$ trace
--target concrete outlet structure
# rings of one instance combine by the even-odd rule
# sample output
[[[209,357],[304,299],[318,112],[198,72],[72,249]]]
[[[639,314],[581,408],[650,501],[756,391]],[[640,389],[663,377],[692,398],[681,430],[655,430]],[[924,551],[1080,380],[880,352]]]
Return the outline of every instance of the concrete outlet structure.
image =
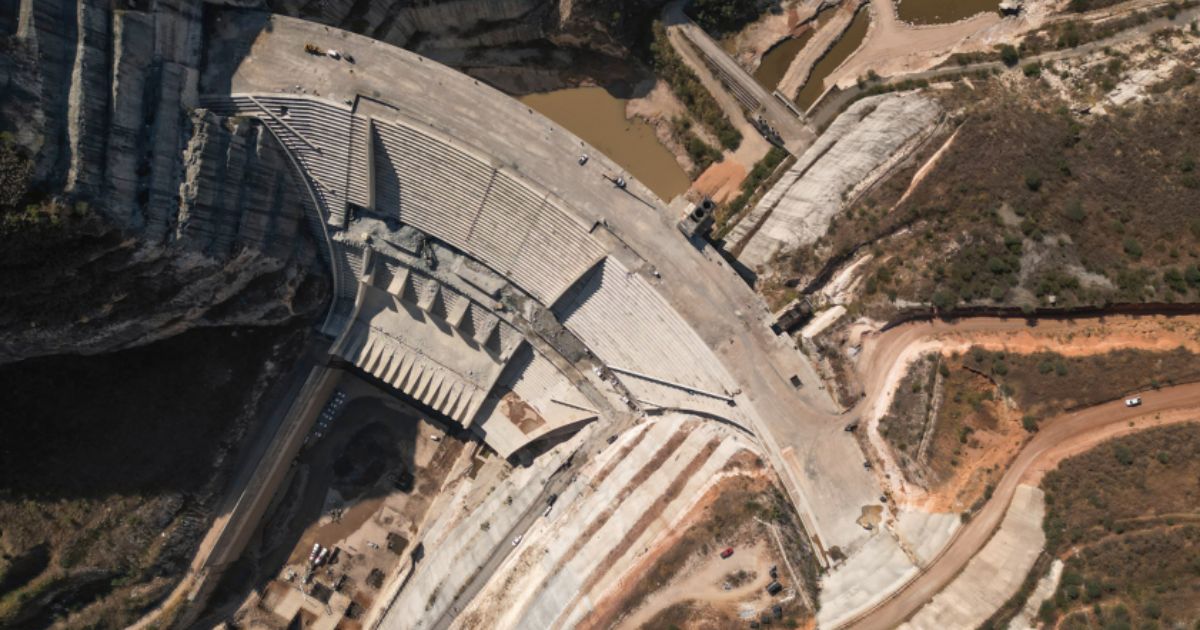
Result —
[[[865,506],[878,505],[879,485],[862,466],[863,454],[842,424],[814,369],[789,338],[771,332],[768,308],[708,244],[678,231],[680,216],[636,180],[618,188],[605,175],[622,169],[580,139],[507,96],[419,55],[356,35],[293,18],[223,10],[214,19],[212,53],[199,81],[199,105],[218,115],[258,121],[286,153],[294,176],[303,183],[302,204],[332,274],[334,298],[320,330],[332,340],[331,354],[477,434],[500,455],[534,454],[591,423],[612,424],[617,417],[670,413],[718,421],[749,436],[779,472],[824,563],[833,547],[853,553],[870,535],[856,523]],[[305,53],[308,44],[341,52],[339,59]]]

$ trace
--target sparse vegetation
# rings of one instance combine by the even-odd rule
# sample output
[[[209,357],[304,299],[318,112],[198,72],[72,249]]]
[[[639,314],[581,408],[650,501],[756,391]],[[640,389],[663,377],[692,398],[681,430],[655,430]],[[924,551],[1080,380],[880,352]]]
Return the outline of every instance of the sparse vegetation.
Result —
[[[932,353],[913,364],[901,382],[889,411],[881,421],[881,433],[891,446],[908,478],[933,488],[952,477],[961,466],[978,460],[996,435],[1018,440],[1041,430],[1043,421],[1073,408],[1088,406],[1120,398],[1145,388],[1200,380],[1200,357],[1184,349],[1162,352],[1127,350],[1080,357],[1065,357],[1055,353],[1017,354],[974,347],[965,353],[941,357]],[[988,470],[969,488],[967,505],[1001,469]],[[1117,455],[1126,462],[1130,458],[1122,451]]]
[[[705,142],[693,132],[691,119],[684,116],[680,116],[673,119],[671,123],[672,134],[675,138],[685,149],[694,166],[691,176],[696,177],[714,163],[722,160],[722,153]]]
[[[966,108],[956,139],[921,183],[898,205],[914,171],[902,169],[836,218],[814,249],[786,253],[776,263],[780,284],[805,286],[829,261],[848,261],[853,252],[886,240],[889,256],[877,255],[862,270],[869,279],[881,265],[893,266],[889,291],[863,292],[865,313],[885,318],[894,313],[896,301],[923,302],[944,312],[960,306],[1068,307],[1116,302],[1200,301],[1200,242],[1192,230],[1195,203],[1188,177],[1195,174],[1195,148],[1187,139],[1200,133],[1200,123],[1186,104],[1200,94],[1196,84],[1184,86],[1153,102],[1130,108],[1126,114],[1079,118],[1040,82],[1028,82],[1018,91],[990,82],[974,90],[962,89],[945,96],[949,108]],[[914,159],[918,164],[941,145],[935,140]],[[1188,281],[1190,267],[1197,266],[1194,283]]]
[[[655,73],[666,81],[676,95],[683,103],[687,111],[712,132],[725,149],[736,150],[741,141],[741,135],[726,117],[719,105],[692,71],[678,55],[672,47],[662,23],[656,21],[653,26],[653,41],[651,45],[652,61]]]
[[[30,157],[25,149],[16,144],[8,132],[0,132],[0,214],[5,214],[21,206],[29,187],[33,171],[33,165]],[[7,215],[4,222],[7,223]]]
[[[1194,455],[1200,451],[1200,425],[1192,423],[1148,430],[1114,440],[1065,461],[1045,478],[1047,552],[1067,557],[1067,565],[1055,595],[1039,612],[1043,620],[1065,619],[1065,627],[1193,627],[1200,619],[1200,535],[1200,512],[1200,461]]]
[[[716,218],[717,228],[714,233],[720,234],[728,221],[744,210],[766,180],[788,156],[786,151],[778,147],[772,146],[768,152],[754,167],[743,181],[740,187],[739,195],[718,209]]]
[[[758,17],[758,3],[741,0],[692,0],[689,4],[688,9],[689,15],[707,32],[718,37],[726,33],[737,31]]]

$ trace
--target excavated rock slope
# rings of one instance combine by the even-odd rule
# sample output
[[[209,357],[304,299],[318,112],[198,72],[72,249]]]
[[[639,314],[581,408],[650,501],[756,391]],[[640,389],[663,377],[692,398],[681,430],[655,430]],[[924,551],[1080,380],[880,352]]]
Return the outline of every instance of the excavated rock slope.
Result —
[[[630,571],[640,563],[648,550],[664,542],[705,492],[727,474],[722,472],[735,454],[754,448],[742,436],[716,423],[670,417],[631,430],[604,452],[582,474],[587,483],[574,483],[545,518],[539,520],[526,534],[518,550],[505,561],[483,591],[463,613],[461,628],[511,627],[516,628],[575,627],[592,612],[596,603],[622,586]]]
[[[303,234],[304,205],[277,141],[259,125],[221,118],[195,108],[199,70],[204,57],[203,4],[181,0],[156,0],[135,10],[104,0],[41,0],[20,3],[14,20],[3,23],[0,103],[6,140],[20,146],[33,160],[32,194],[21,202],[72,208],[75,219],[48,232],[8,231],[0,264],[0,362],[62,351],[94,353],[152,341],[197,325],[274,323],[316,310],[323,301],[319,283],[306,282],[315,266],[314,245]]]
[[[859,194],[877,182],[924,141],[941,117],[942,111],[934,101],[915,93],[883,95],[864,99],[854,104],[831,125],[734,229],[727,240],[739,260],[751,268],[762,266],[781,251],[812,244],[826,232],[832,219]]]

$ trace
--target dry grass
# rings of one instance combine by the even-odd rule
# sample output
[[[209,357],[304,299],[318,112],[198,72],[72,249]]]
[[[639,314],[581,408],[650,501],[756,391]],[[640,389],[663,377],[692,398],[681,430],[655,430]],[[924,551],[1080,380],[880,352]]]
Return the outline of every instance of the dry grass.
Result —
[[[995,381],[973,370],[961,356],[941,357],[930,355],[912,366],[902,381],[892,406],[881,422],[881,433],[891,446],[907,478],[931,490],[947,490],[958,507],[970,505],[984,493],[986,485],[994,481],[1002,471],[999,465],[976,470],[977,464],[989,456],[998,455],[997,444],[1010,440],[1018,430],[1013,423],[1013,412],[1006,410]]]
[[[1078,357],[1064,357],[1051,352],[1031,355],[1009,355],[1009,374],[1002,380],[1012,388],[1012,395],[1025,413],[1046,417],[1072,408],[1089,406],[1112,400],[1144,390],[1200,380],[1200,357],[1182,348],[1168,352],[1152,352],[1140,350],[1123,350],[1097,355]]]
[[[735,616],[698,601],[687,601],[674,604],[664,609],[654,616],[644,627],[651,628],[660,628],[666,630],[732,630],[746,627],[746,623]]]
[[[971,91],[962,86],[941,96],[951,110],[962,108],[957,140],[903,204],[893,208],[896,191],[904,189],[912,174],[902,171],[839,218],[811,254],[797,254],[780,261],[783,284],[805,284],[830,260],[839,260],[865,242],[878,254],[867,267],[862,300],[886,313],[895,311],[894,299],[916,300],[948,308],[962,303],[1034,306],[1063,306],[1123,302],[1200,300],[1200,271],[1188,272],[1200,264],[1200,219],[1195,212],[1200,186],[1195,139],[1200,132],[1200,120],[1193,112],[1200,86],[1193,84],[1169,88],[1152,103],[1134,106],[1109,115],[1085,117],[1073,114],[1055,92],[1031,78],[1015,86],[991,79]]]
[[[817,569],[815,557],[808,546],[793,509],[776,487],[764,478],[756,475],[735,477],[722,482],[711,491],[711,498],[704,501],[703,512],[647,570],[633,582],[634,587],[624,594],[614,613],[617,618],[636,609],[653,593],[668,586],[688,566],[700,557],[714,554],[726,546],[749,546],[753,541],[770,540],[771,533],[757,519],[778,524],[791,564],[804,573],[809,586],[815,588]],[[656,616],[650,627],[671,627],[672,623],[682,628],[702,627],[722,628],[729,618],[723,613],[693,602],[681,602],[666,609]],[[799,607],[788,606],[788,615],[793,623],[799,623],[803,618],[796,617]]]

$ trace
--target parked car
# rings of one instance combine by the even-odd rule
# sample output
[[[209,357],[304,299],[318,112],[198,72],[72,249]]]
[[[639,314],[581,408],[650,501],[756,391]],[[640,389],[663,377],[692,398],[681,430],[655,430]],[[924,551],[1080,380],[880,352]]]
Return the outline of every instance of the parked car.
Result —
[[[517,537],[513,539],[512,544],[514,547],[518,545],[521,541],[523,537],[523,535],[518,535]]]
[[[1142,399],[1139,397],[1134,397],[1125,400],[1125,405],[1128,407],[1136,407],[1142,405]]]
[[[720,557],[724,559],[732,556],[735,550],[731,547],[728,547],[720,553]]]

